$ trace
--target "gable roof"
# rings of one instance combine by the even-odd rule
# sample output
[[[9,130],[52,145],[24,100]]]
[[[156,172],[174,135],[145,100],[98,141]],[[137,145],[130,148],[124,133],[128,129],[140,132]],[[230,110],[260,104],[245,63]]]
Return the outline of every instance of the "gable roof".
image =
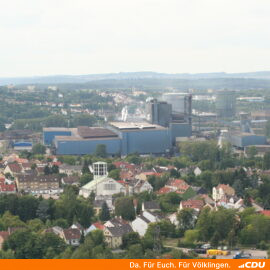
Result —
[[[269,216],[270,218],[270,210],[262,210],[264,211],[260,211],[260,213],[266,216]]]
[[[123,235],[133,231],[131,226],[128,224],[124,224],[124,225],[117,227],[107,227],[106,229],[110,232],[113,237],[122,237]]]
[[[62,182],[65,184],[72,184],[79,183],[79,177],[77,176],[67,176],[62,178]]]
[[[145,217],[146,216],[140,215],[136,217],[142,220],[147,223],[151,223],[152,222]]]
[[[97,229],[104,230],[105,226],[100,222],[94,222],[96,223],[91,224],[97,228]]]
[[[66,240],[79,239],[80,239],[81,235],[80,230],[75,228],[73,229],[74,228],[70,228],[68,229],[64,229],[63,232],[64,236]]]
[[[87,189],[92,190],[90,189],[96,188],[96,185],[106,181],[112,181],[119,185],[123,185],[119,183],[115,180],[106,176],[102,177],[101,177],[93,180],[83,186],[82,189]]]
[[[22,169],[22,167],[17,163],[11,163],[7,165],[9,167],[10,171],[12,171],[14,173],[21,173]]]
[[[0,183],[0,191],[3,192],[14,192],[16,191],[16,187],[15,184],[10,184]]]
[[[181,203],[183,208],[189,208],[198,209],[202,209],[204,205],[204,204],[203,200],[193,200],[192,199],[188,200],[179,202]]]
[[[157,194],[166,194],[174,191],[173,188],[169,187],[165,187],[167,186],[160,188],[157,192]]]
[[[5,240],[9,237],[10,233],[7,231],[0,231],[0,237],[4,238],[2,239]]]
[[[233,196],[235,193],[235,191],[230,185],[226,184],[228,185],[223,184],[219,184],[216,188],[217,189],[222,189],[226,195],[228,195]]]
[[[158,202],[154,201],[146,201],[142,204],[144,204],[144,209],[147,210],[151,210],[155,209],[153,210],[158,209],[159,211],[160,207],[160,206]]]

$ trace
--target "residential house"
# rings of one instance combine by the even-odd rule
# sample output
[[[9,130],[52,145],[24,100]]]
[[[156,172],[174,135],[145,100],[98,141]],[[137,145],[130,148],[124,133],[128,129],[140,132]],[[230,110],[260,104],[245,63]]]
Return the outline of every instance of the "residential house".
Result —
[[[74,223],[69,227],[72,229],[78,229],[82,235],[83,231],[84,233],[84,228],[83,227],[80,223],[76,222]]]
[[[259,212],[261,213],[260,214],[264,215],[265,216],[270,217],[270,210],[263,210]]]
[[[47,228],[47,229],[43,231],[46,233],[53,233],[59,236],[59,237],[61,236],[63,232],[63,228],[62,228],[58,226],[54,226],[54,227]]]
[[[196,167],[193,172],[194,172],[195,177],[196,176],[199,176],[202,172],[200,168],[198,167]]]
[[[163,219],[162,215],[160,213],[156,212],[147,211],[143,211],[142,214],[142,216],[146,217],[150,222],[157,222],[161,220],[162,219]]]
[[[61,164],[59,167],[59,173],[69,175],[67,176],[76,175],[81,175],[82,173],[82,165],[75,165]]]
[[[135,174],[135,179],[140,180],[147,181],[149,176],[153,176],[160,177],[162,176],[162,173],[152,172],[154,171],[150,171],[146,172],[142,172],[136,175]]]
[[[93,205],[94,210],[97,216],[98,215],[99,215],[102,209],[102,207],[105,201],[106,204],[106,201],[104,200],[94,200]]]
[[[164,194],[172,192],[175,192],[179,194],[184,194],[190,187],[184,180],[180,179],[169,179],[168,181],[163,188],[162,188],[156,193],[160,194]]]
[[[217,187],[213,187],[212,192],[212,196],[215,202],[216,201],[222,201],[227,202],[231,197],[235,196],[235,190],[227,184],[228,185],[223,184],[219,184]]]
[[[145,191],[149,193],[153,191],[153,187],[151,185],[148,181],[139,180],[135,179],[131,180],[127,180],[123,181],[123,180],[118,181],[118,183],[120,183],[124,186],[126,187],[126,193],[131,194],[137,194]]]
[[[177,216],[178,213],[173,213],[169,215],[168,218],[172,224],[174,224],[177,228],[179,226],[179,222]]]
[[[57,175],[21,175],[17,177],[16,181],[17,187],[19,192],[24,191],[29,193],[38,194],[40,194],[59,193],[63,191],[59,188],[59,179]]]
[[[66,243],[66,244],[74,246],[79,246],[81,237],[81,233],[79,229],[75,228],[69,228],[67,229],[63,229],[63,230],[60,235],[60,236]]]
[[[190,199],[189,200],[183,201],[180,202],[179,210],[181,210],[185,208],[193,209],[194,210],[198,212],[201,211],[201,210],[204,206],[204,201],[199,199],[200,200]]]
[[[120,227],[124,225],[128,224],[128,221],[125,220],[120,217],[115,217],[117,218],[113,218],[106,222],[105,222],[104,226],[107,227]]]
[[[4,174],[8,174],[8,172],[11,176],[15,177],[20,174],[21,174],[23,170],[21,165],[17,163],[9,163],[4,170]]]
[[[79,186],[80,182],[79,184],[79,177],[75,175],[71,176],[62,177],[61,182],[64,185],[70,185]]]
[[[0,251],[2,248],[3,244],[6,239],[7,241],[8,236],[9,238],[10,233],[7,231],[0,231]]]
[[[155,201],[145,201],[147,202],[143,202],[142,205],[142,211],[161,211],[159,203]]]
[[[104,232],[104,239],[107,244],[109,248],[115,249],[120,247],[122,244],[122,238],[124,235],[133,231],[131,226],[128,224],[123,224],[125,225],[114,227],[105,227]]]
[[[148,226],[148,225],[152,222],[145,217],[146,216],[140,215],[136,217],[136,219],[131,222],[131,226],[133,230],[133,231],[137,232],[142,238],[144,236],[147,230]]]
[[[88,228],[84,231],[84,235],[86,235],[92,231],[97,230],[102,230],[102,232],[105,228],[105,226],[100,222],[96,222],[94,223]]]

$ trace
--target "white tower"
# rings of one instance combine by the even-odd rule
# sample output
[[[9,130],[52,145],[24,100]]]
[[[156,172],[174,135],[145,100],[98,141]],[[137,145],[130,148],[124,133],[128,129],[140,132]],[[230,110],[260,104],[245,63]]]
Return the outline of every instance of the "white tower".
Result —
[[[99,178],[108,176],[107,165],[107,163],[105,162],[96,162],[92,164],[92,168],[94,177],[94,181],[95,180]]]

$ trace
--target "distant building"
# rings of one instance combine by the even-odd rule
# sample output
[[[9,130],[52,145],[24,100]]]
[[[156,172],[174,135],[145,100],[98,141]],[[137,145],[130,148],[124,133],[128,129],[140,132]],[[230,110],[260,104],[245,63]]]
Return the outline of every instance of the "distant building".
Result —
[[[124,235],[133,231],[131,226],[128,224],[124,224],[124,225],[116,227],[105,227],[104,232],[104,236],[106,244],[107,242],[108,247],[114,249],[119,248],[122,244],[122,238]]]
[[[60,235],[60,236],[66,243],[67,244],[73,246],[78,246],[80,245],[81,233],[79,229],[75,228],[70,228],[68,229],[63,229],[63,230]]]
[[[224,117],[224,118],[228,117],[232,117],[235,116],[236,110],[236,99],[235,92],[233,91],[227,90],[217,91],[216,102],[216,111],[219,117]]]
[[[59,186],[59,179],[57,175],[21,175],[16,178],[16,180],[17,188],[19,192],[24,191],[30,193],[37,194],[41,194],[58,193],[62,191]]]
[[[115,180],[106,176],[108,175],[107,168],[107,164],[104,162],[95,162],[97,163],[93,163],[93,169],[94,179],[85,185],[80,189],[79,194],[80,195],[86,198],[90,196],[91,193],[93,193],[97,196],[111,196],[115,194],[122,193],[126,193],[126,190],[124,186]]]
[[[188,199],[190,200],[182,201],[180,203],[179,210],[181,210],[187,208],[192,209],[198,212],[202,209],[204,205],[204,201],[199,199],[200,200],[196,200]]]
[[[212,196],[214,201],[219,201],[223,200],[224,201],[228,201],[231,196],[232,198],[235,194],[235,190],[231,187],[228,185],[222,184],[217,185],[219,186],[213,187],[212,192]]]
[[[148,121],[152,124],[155,124],[160,125],[166,127],[168,127],[171,121],[172,115],[172,104],[169,104],[166,102],[157,101],[157,99],[152,99],[146,103],[146,117]]]

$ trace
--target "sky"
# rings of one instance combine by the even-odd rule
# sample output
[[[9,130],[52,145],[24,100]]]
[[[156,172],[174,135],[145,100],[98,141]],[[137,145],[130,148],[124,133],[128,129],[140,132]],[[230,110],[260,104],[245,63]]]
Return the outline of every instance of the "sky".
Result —
[[[13,77],[62,74],[88,74],[145,71],[151,71],[171,73],[239,72],[265,71],[270,69],[270,0],[71,0],[0,0],[0,77]]]

